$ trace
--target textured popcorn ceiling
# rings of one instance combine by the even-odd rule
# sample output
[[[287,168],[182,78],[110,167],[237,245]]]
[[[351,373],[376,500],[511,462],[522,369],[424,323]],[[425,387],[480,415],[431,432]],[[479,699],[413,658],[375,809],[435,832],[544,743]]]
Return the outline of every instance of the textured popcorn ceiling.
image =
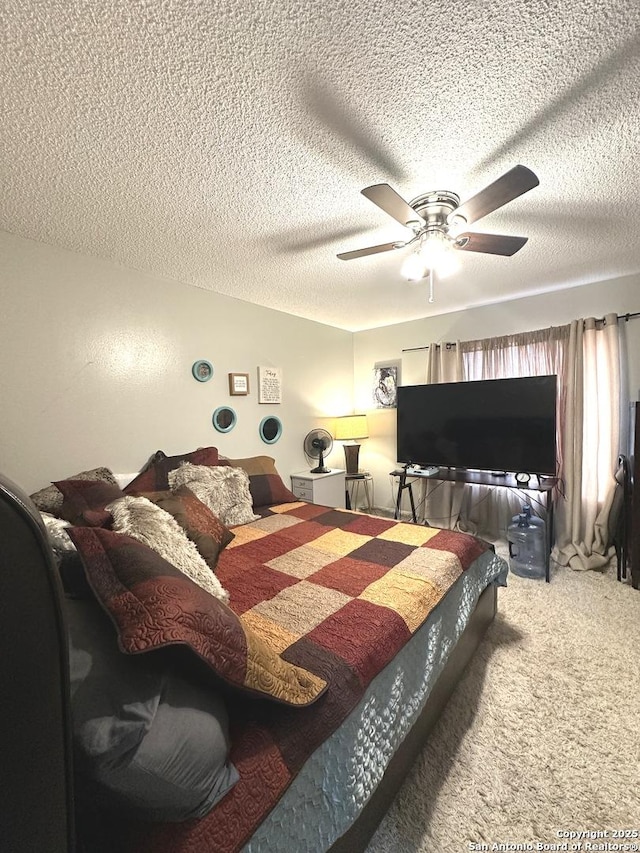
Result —
[[[634,0],[423,0],[270,0],[4,0],[0,12],[3,40],[0,56],[1,228],[15,234],[348,329],[358,330],[638,272],[640,207],[640,5]],[[426,283],[410,284],[400,278],[401,250],[342,263],[335,253],[404,238],[410,233],[359,194],[369,183],[388,182],[407,200],[434,188],[455,191],[464,201],[518,162],[531,167],[541,179],[539,187],[474,224],[474,230],[528,236],[530,242],[512,259],[458,252],[459,272],[436,285],[436,303],[428,304]]]

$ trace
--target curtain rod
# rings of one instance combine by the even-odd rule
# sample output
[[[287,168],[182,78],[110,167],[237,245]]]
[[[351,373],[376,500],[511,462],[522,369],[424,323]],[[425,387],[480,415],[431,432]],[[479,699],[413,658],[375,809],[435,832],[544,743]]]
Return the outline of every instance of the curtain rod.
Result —
[[[640,312],[634,312],[617,315],[617,319],[627,322],[632,319],[640,317]],[[401,349],[401,352],[410,352],[414,351],[427,350],[429,349],[429,345]],[[448,349],[456,346],[456,342],[447,342],[444,344],[436,344],[437,349],[444,345]],[[596,323],[605,323],[605,317],[596,319]]]

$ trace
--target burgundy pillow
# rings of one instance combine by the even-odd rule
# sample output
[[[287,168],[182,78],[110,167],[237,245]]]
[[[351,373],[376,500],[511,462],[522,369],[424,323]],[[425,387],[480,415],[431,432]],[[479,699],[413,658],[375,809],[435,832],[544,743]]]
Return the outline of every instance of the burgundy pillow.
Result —
[[[127,654],[137,654],[168,646],[185,645],[201,658],[216,675],[227,683],[252,695],[299,707],[311,704],[325,692],[328,684],[322,678],[281,658],[243,619],[144,544],[128,536],[101,528],[75,527],[69,529],[69,534],[77,548],[84,565],[87,578],[96,596],[111,617],[117,631],[119,647]]]
[[[104,481],[75,480],[54,481],[55,486],[63,494],[63,502],[59,512],[61,517],[69,521],[74,525],[96,527],[106,527],[111,525],[112,515],[104,508],[113,501],[124,496],[122,491],[117,485]]]
[[[175,519],[191,541],[193,541],[202,557],[214,572],[217,565],[220,553],[231,542],[235,535],[216,515],[185,486],[181,486],[174,492],[165,491],[140,493],[140,497],[145,497],[167,512]]]
[[[53,484],[40,490],[30,496],[37,508],[42,512],[47,512],[57,516],[59,515],[59,510],[62,505],[63,497],[59,490]],[[103,480],[111,483],[117,486],[117,482],[113,473],[109,468],[103,466],[91,470],[79,472],[65,477],[64,480]]]
[[[195,465],[206,465],[215,466],[219,463],[218,449],[214,447],[204,447],[186,454],[171,456],[166,456],[162,451],[158,451],[151,457],[151,461],[139,475],[125,487],[125,495],[138,495],[142,492],[159,491],[169,491],[169,486],[167,476],[169,472],[179,467],[182,462],[190,462]]]

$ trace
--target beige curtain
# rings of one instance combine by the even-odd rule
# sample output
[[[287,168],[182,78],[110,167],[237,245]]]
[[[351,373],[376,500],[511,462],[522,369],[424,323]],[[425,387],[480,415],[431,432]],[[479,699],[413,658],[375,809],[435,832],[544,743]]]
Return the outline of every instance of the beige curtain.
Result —
[[[620,447],[619,433],[620,385],[620,353],[618,317],[614,314],[607,314],[602,325],[593,318],[581,319],[571,322],[564,379],[566,394],[562,432],[564,448],[564,461],[562,472],[565,494],[557,500],[556,546],[553,555],[555,560],[574,569],[600,569],[607,565],[613,554],[613,548],[609,547],[609,518],[615,490],[614,474]]]
[[[620,447],[620,352],[618,319],[611,313],[601,323],[593,318],[579,319],[567,325],[517,335],[451,344],[429,346],[426,382],[437,382],[557,374],[559,378],[558,421],[558,467],[560,483],[556,496],[554,560],[575,569],[599,569],[607,565],[614,551],[609,546],[609,518],[615,490],[614,474]],[[422,514],[432,525],[476,532],[489,538],[504,538],[509,520],[527,499],[541,515],[544,504],[543,494],[535,492],[423,481]]]
[[[426,383],[430,384],[446,382],[462,381],[465,377],[460,342],[439,344],[431,343],[428,348],[426,372]]]

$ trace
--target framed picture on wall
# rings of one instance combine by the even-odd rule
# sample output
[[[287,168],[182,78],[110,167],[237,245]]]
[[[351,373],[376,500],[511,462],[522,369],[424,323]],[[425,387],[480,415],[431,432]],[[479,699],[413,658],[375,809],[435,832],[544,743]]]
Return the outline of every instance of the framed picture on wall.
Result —
[[[258,366],[259,403],[278,404],[282,402],[282,372],[280,368]]]
[[[400,361],[375,364],[373,371],[372,396],[373,407],[387,409],[397,407],[397,388],[400,381]]]
[[[229,391],[230,395],[249,395],[249,373],[229,373]]]

